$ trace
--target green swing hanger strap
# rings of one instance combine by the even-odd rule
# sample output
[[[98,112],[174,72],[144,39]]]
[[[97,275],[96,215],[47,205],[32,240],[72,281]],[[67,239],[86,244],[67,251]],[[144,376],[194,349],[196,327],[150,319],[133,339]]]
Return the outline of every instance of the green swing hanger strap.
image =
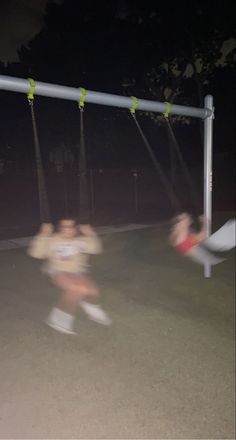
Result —
[[[135,113],[135,112],[138,107],[138,98],[137,98],[134,96],[130,97],[133,99],[133,103],[134,103],[130,110],[131,113],[134,117]]]
[[[35,87],[35,83],[33,79],[32,78],[28,78],[28,80],[30,84],[30,89],[28,94],[27,95],[28,100],[29,102],[33,102],[34,98]]]
[[[80,86],[81,96],[79,103],[79,106],[80,110],[83,110],[84,108],[85,101],[87,93],[86,89],[81,87]]]
[[[173,104],[169,102],[165,102],[166,106],[166,110],[167,111],[163,112],[163,116],[166,118],[168,118],[170,113],[171,113],[173,108]]]

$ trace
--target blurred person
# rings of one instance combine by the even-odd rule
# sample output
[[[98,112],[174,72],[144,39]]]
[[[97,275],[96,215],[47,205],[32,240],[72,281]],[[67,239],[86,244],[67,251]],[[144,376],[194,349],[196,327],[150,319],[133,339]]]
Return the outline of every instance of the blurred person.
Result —
[[[52,282],[61,292],[57,304],[52,309],[47,320],[47,324],[58,331],[69,334],[75,334],[73,327],[77,310],[80,305],[89,318],[99,323],[106,325],[111,325],[111,320],[97,302],[99,295],[99,291],[97,286],[88,275],[89,267],[88,263],[89,255],[94,255],[102,252],[102,245],[101,241],[93,229],[90,225],[77,225],[74,219],[69,218],[60,220],[58,230],[54,232],[54,228],[52,224],[48,223],[43,223],[38,234],[33,239],[30,244],[28,251],[29,255],[35,258],[45,260],[42,270],[48,274]]]
[[[175,217],[173,221],[173,225],[169,237],[170,244],[175,248],[178,253],[189,258],[195,262],[203,265],[207,264],[214,265],[224,261],[224,258],[219,257],[215,255],[211,252],[204,246],[204,242],[207,238],[206,227],[206,220],[204,216],[200,216],[199,219],[201,225],[199,233],[192,228],[193,220],[190,214],[183,212]]]

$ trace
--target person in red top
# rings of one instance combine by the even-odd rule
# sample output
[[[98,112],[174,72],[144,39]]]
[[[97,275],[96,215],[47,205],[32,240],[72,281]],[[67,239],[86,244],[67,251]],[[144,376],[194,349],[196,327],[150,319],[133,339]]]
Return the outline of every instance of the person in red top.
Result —
[[[201,227],[199,232],[193,231],[191,227],[193,222],[192,216],[185,212],[183,212],[174,218],[173,226],[170,233],[169,238],[170,244],[175,248],[177,252],[192,259],[194,261],[200,264],[208,264],[215,265],[225,260],[218,257],[210,252],[205,247],[201,247],[202,241],[203,243],[207,236],[206,229],[206,220],[204,216],[200,216],[199,219]]]
[[[176,248],[178,252],[184,255],[191,253],[192,249],[200,242],[206,238],[206,223],[203,216],[200,216],[199,219],[201,223],[201,229],[198,233],[191,230],[191,226],[193,222],[192,217],[188,213],[184,212],[174,218],[173,226],[169,237],[171,245]]]

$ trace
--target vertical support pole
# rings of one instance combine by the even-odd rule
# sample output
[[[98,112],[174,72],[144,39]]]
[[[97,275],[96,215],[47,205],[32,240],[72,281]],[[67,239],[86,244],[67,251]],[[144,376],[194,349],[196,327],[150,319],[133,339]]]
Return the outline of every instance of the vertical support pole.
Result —
[[[207,224],[206,229],[207,237],[211,234],[212,216],[212,158],[213,136],[213,121],[214,115],[213,98],[211,95],[207,95],[204,100],[204,107],[212,110],[212,114],[204,119],[204,215],[207,220]],[[205,264],[204,269],[204,275],[207,279],[211,277],[211,264]]]

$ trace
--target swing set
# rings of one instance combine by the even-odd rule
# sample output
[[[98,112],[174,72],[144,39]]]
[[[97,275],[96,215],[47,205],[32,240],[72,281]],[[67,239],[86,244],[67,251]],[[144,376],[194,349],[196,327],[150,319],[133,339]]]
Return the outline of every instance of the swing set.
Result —
[[[166,122],[172,143],[185,177],[190,192],[195,205],[196,213],[199,208],[196,203],[197,199],[197,192],[194,186],[190,173],[182,155],[169,118],[170,113],[171,114],[201,118],[204,124],[204,215],[208,219],[207,226],[207,236],[210,236],[211,231],[212,209],[212,141],[214,110],[213,105],[213,98],[210,94],[205,97],[204,108],[199,108],[176,105],[166,102],[163,103],[159,102],[141,99],[85,90],[84,88],[76,88],[39,82],[36,82],[32,79],[22,79],[0,75],[0,89],[10,91],[23,93],[27,94],[31,114],[34,139],[37,174],[39,199],[40,216],[41,222],[48,222],[50,219],[50,214],[47,191],[44,174],[34,106],[34,96],[37,95],[69,100],[77,101],[80,112],[80,159],[79,164],[80,186],[80,207],[83,207],[83,213],[87,206],[86,200],[87,196],[86,155],[84,133],[84,110],[85,102],[129,109],[135,124],[157,172],[162,184],[166,191],[175,213],[181,212],[181,205],[173,189],[155,154],[136,117],[136,110],[162,113]],[[207,263],[204,266],[204,274],[207,278],[211,276],[211,265]]]

